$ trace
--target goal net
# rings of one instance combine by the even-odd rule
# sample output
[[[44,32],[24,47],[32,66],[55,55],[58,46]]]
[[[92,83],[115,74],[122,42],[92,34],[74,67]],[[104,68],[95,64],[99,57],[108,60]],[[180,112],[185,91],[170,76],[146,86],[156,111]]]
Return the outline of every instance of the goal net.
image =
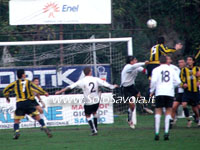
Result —
[[[132,38],[117,38],[97,39],[91,38],[92,39],[70,40],[44,41],[9,42],[0,42],[0,48],[2,54],[0,72],[0,89],[1,91],[10,83],[16,80],[16,71],[21,68],[25,69],[27,77],[30,81],[34,78],[38,78],[40,82],[40,86],[44,89],[49,92],[50,96],[42,98],[46,105],[44,112],[45,120],[49,126],[78,125],[87,123],[84,116],[83,104],[79,101],[82,97],[81,90],[77,89],[63,95],[56,96],[55,92],[75,82],[84,76],[82,71],[85,66],[91,66],[93,71],[93,75],[112,83],[120,85],[120,80],[122,68],[125,64],[125,59],[127,55],[132,55]],[[126,104],[114,101],[113,98],[116,99],[116,97],[121,96],[120,89],[113,90],[113,91],[103,88],[101,89],[102,95],[101,95],[106,101],[101,102],[99,110],[99,123],[113,123],[115,118],[117,118],[121,115],[125,115],[129,106]],[[11,128],[13,121],[13,112],[15,108],[15,102],[14,93],[11,93],[11,103],[7,104],[1,93],[0,109],[2,113],[0,120],[0,128]],[[39,126],[32,119],[26,117],[23,121],[22,127],[30,127]],[[110,101],[107,101],[108,97]]]

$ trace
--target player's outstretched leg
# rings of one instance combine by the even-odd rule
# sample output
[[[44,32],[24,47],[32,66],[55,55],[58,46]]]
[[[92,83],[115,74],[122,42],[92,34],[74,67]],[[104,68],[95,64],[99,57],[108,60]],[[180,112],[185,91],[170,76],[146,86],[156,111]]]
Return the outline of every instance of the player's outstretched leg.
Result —
[[[43,131],[44,131],[50,139],[52,137],[52,135],[49,129],[46,127],[43,119],[41,119],[39,115],[37,115],[33,118],[35,118],[35,120],[37,120],[42,127]]]
[[[87,120],[92,132],[91,136],[92,134],[92,136],[97,135],[97,129],[96,129],[92,118],[91,115],[86,115]]]
[[[20,135],[19,126],[20,120],[19,119],[15,119],[14,124],[14,133],[15,131],[13,138],[14,139],[18,139]]]

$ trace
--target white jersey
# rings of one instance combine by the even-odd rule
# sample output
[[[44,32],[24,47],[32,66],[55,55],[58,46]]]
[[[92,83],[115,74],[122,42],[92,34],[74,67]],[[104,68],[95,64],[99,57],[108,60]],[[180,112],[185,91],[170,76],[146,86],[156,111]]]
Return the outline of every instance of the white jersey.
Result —
[[[99,103],[100,99],[99,86],[103,86],[108,88],[113,89],[115,88],[114,85],[112,85],[105,81],[99,78],[91,76],[86,76],[82,79],[81,79],[74,83],[67,87],[68,88],[72,89],[76,87],[81,88],[83,90],[85,105],[92,105],[98,103]]]
[[[176,66],[172,64],[168,65],[173,68],[175,70],[179,77],[180,79],[180,76],[181,70]],[[178,93],[184,93],[184,89],[179,86],[178,89]]]
[[[154,69],[152,73],[151,86],[150,92],[153,93],[155,92],[155,96],[169,96],[174,97],[174,93],[175,89],[176,86],[180,85],[181,82],[179,77],[173,68],[166,64],[161,64],[160,66]]]
[[[121,73],[121,86],[126,87],[130,86],[134,84],[135,84],[135,80],[137,76],[138,72],[141,72],[145,69],[142,67],[140,67],[146,64],[144,63],[137,63],[132,65],[130,64],[125,65]]]

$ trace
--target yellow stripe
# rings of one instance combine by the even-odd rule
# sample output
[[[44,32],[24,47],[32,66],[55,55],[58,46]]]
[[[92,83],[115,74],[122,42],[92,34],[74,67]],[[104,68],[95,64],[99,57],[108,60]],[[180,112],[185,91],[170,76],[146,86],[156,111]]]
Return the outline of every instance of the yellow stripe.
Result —
[[[153,57],[152,53],[152,49],[151,47],[150,56],[150,61],[152,61],[152,57]]]
[[[23,116],[18,116],[14,115],[14,119],[23,119],[25,117]]]
[[[184,72],[185,68],[181,69],[181,80],[184,84],[185,82],[185,78],[183,74],[184,74]]]
[[[191,91],[191,84],[190,73],[188,68],[186,68],[186,75],[188,87],[188,91]]]
[[[200,55],[200,49],[199,51],[195,57],[196,60]]]
[[[192,71],[193,73],[193,84],[194,88],[193,86],[194,92],[197,92],[197,80],[196,75],[197,71],[196,73],[196,67],[193,67]]]
[[[28,99],[21,99],[17,98],[17,102],[26,101]]]
[[[30,96],[29,92],[30,94],[30,87],[29,89],[28,85],[30,81],[27,80],[26,85],[27,95],[28,99]]]
[[[155,61],[159,61],[159,49],[158,51],[159,47],[160,46],[156,46]]]
[[[33,116],[39,115],[39,111],[37,109],[36,111],[28,115],[32,117]]]
[[[15,90],[16,98],[18,99],[19,98],[19,94],[17,89],[17,85],[16,83]]]
[[[149,64],[160,64],[160,61],[150,61]]]

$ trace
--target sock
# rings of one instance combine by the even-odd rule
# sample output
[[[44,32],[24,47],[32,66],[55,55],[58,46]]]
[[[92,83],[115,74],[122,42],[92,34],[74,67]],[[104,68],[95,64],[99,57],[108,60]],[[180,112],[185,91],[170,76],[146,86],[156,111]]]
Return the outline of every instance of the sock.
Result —
[[[171,117],[171,115],[166,115],[165,118],[165,134],[168,134],[169,130],[169,126]]]
[[[87,117],[88,123],[89,124],[92,131],[96,131],[96,129],[92,120],[92,117],[89,117],[88,119]]]
[[[161,115],[160,114],[156,114],[155,117],[155,134],[158,135],[159,135],[160,123]]]
[[[187,120],[190,121],[189,116],[189,112],[188,108],[183,108],[184,114]]]
[[[44,114],[40,114],[40,118],[44,120]]]
[[[93,117],[93,118],[94,123],[96,130],[98,125],[97,122],[97,115],[96,113]]]
[[[45,127],[45,124],[43,119],[41,119],[38,121],[42,127]]]
[[[132,121],[132,114],[133,112],[129,107],[128,112],[128,122]]]
[[[15,123],[14,126],[14,130],[15,132],[19,132],[19,124]]]

